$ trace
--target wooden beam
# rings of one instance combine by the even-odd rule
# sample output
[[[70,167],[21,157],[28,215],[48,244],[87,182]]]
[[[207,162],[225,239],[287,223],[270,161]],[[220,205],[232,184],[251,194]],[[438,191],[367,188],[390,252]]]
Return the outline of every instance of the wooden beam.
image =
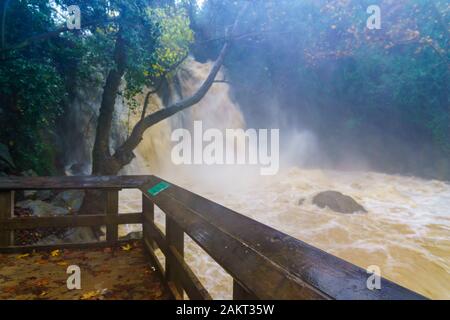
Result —
[[[35,177],[9,176],[0,178],[0,190],[43,190],[50,189],[54,190],[77,189],[115,189],[138,188],[148,181],[148,176],[73,176],[51,177]]]
[[[234,279],[233,280],[233,300],[256,300],[257,298],[241,285]]]
[[[176,222],[172,219],[166,215],[166,242],[168,247],[172,247],[182,258],[184,255],[184,232]],[[166,265],[165,272],[168,283],[172,281],[180,296],[183,296],[183,287],[180,276],[178,267],[176,269],[177,260],[173,254],[172,250],[168,250],[166,257]]]
[[[382,279],[383,290],[369,290],[366,284],[368,275],[365,270],[281,232],[170,183],[170,187],[154,196],[146,192],[149,188],[165,180],[152,176],[148,184],[141,186],[142,192],[154,203],[165,212],[166,216],[177,222],[182,229],[232,276],[239,284],[243,284],[248,292],[260,299],[424,299],[424,297],[386,279]]]
[[[34,245],[18,246],[0,247],[0,253],[26,253],[36,251],[48,251],[58,249],[89,249],[98,248],[115,247],[127,244],[132,243],[139,240],[134,239],[132,240],[118,240],[113,247],[107,242],[103,241],[95,242],[73,243],[69,243],[46,245]]]
[[[14,191],[0,191],[0,219],[4,220],[5,219],[11,219],[14,214]],[[13,245],[14,237],[12,231],[7,231],[3,229],[0,233],[0,247]],[[4,222],[0,222],[0,227],[4,226]]]
[[[163,269],[153,252],[156,247],[159,247],[166,257],[167,262],[167,256],[172,255],[173,259],[171,263],[171,268],[175,269],[181,283],[189,298],[193,300],[209,300],[213,299],[197,277],[186,263],[184,259],[173,246],[168,246],[164,235],[157,227],[154,223],[146,219],[144,221],[145,230],[143,236],[144,240],[147,245],[147,249],[154,257],[156,259],[160,269],[163,270]],[[151,248],[150,243],[152,241],[156,244]],[[176,294],[180,295],[179,288]]]
[[[175,269],[176,273],[179,277],[181,283],[188,296],[192,300],[212,300],[212,298],[208,291],[205,288],[200,281],[187,264],[176,248],[172,246],[169,246],[169,250],[174,259],[175,264],[174,262],[171,266],[171,268]]]
[[[72,227],[97,226],[106,225],[108,221],[112,221],[113,224],[127,224],[142,223],[143,219],[142,213],[128,213],[124,214],[120,214],[114,217],[109,218],[113,220],[108,220],[106,215],[84,215],[64,216],[42,217],[16,217],[8,219],[4,219],[0,220],[0,230],[21,230],[38,228],[59,227]]]
[[[153,240],[155,246],[154,249],[156,249],[156,246],[161,249],[165,256],[169,255],[168,254],[168,246],[166,241],[165,236],[154,223],[148,222],[148,220],[144,220],[144,224],[145,228],[144,227],[143,237],[147,239],[150,244]]]
[[[118,211],[119,201],[118,194],[118,190],[109,190],[105,193],[107,194],[106,215],[106,221],[107,219],[106,228],[106,241],[112,245],[114,245],[118,240],[118,224],[115,222],[119,216]]]
[[[170,187],[156,196],[149,196],[152,201],[166,213],[166,217],[176,220],[186,233],[230,274],[234,278],[250,287],[251,292],[260,299],[322,299],[326,297],[299,279],[295,279],[288,271],[275,264],[223,230],[211,224],[203,218],[199,217],[197,213],[184,206],[184,204],[171,196],[168,191],[175,186]],[[148,186],[144,186],[142,190],[148,190]],[[166,222],[166,233],[169,227]]]
[[[154,223],[154,205],[146,196],[142,195],[142,208],[143,214],[149,222]],[[149,244],[154,248],[156,248],[156,245],[154,241],[155,240],[149,239],[150,243]],[[143,224],[143,234],[147,233],[145,232],[146,226],[148,224]]]

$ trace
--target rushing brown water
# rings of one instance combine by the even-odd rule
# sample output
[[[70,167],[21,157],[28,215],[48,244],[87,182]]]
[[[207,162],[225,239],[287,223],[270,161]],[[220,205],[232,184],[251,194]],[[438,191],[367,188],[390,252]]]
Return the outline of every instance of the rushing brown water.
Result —
[[[126,169],[124,173],[155,173],[192,191],[357,265],[363,268],[373,265],[380,266],[382,276],[431,298],[450,299],[450,185],[444,182],[370,172],[344,172],[286,167],[274,176],[259,176],[256,170],[240,167],[206,167],[195,166],[173,167],[170,163],[170,129],[178,126],[185,120],[203,120],[208,127],[227,128],[244,127],[244,122],[238,106],[234,105],[228,95],[228,86],[216,84],[201,103],[192,109],[163,122],[150,129],[138,149],[136,160]],[[186,255],[188,263],[215,298],[231,298],[231,278],[205,253],[186,236]],[[367,209],[369,213],[346,215],[333,212],[328,209],[320,209],[311,203],[311,197],[319,191],[335,190],[351,196]],[[207,73],[210,65],[191,61],[186,71],[189,76],[181,76],[184,94],[192,93]],[[137,211],[140,207],[140,193],[130,190],[121,193],[121,211]],[[157,211],[157,222],[164,231],[163,213]],[[300,198],[306,199],[299,205]]]
[[[373,265],[379,266],[383,276],[430,298],[450,299],[450,215],[448,209],[450,201],[450,185],[442,182],[367,172],[339,172],[290,168],[273,177],[257,178],[241,187],[234,179],[234,188],[224,190],[221,184],[199,179],[179,179],[176,183],[223,205],[364,268]],[[231,294],[231,279],[192,242],[187,241],[187,260],[216,298],[229,298]],[[320,209],[311,203],[312,196],[317,192],[330,189],[338,190],[355,198],[369,211],[365,214],[345,215],[333,212],[328,209]],[[129,206],[139,206],[139,196],[130,192],[123,198]],[[160,213],[157,220],[163,228],[164,222]],[[305,202],[300,206],[298,202],[300,198],[306,198]],[[178,180],[172,176],[171,181]]]

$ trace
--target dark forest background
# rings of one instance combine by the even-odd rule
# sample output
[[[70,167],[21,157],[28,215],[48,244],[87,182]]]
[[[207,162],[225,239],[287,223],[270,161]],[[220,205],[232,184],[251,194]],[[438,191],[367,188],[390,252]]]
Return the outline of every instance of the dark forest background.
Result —
[[[249,127],[279,127],[287,132],[291,129],[309,130],[317,137],[323,161],[312,159],[307,164],[347,169],[355,158],[366,164],[368,168],[390,173],[409,174],[431,178],[450,179],[449,37],[449,5],[447,1],[413,0],[380,1],[322,0],[279,0],[275,1],[253,1],[243,20],[225,61],[226,79],[220,79],[230,84],[234,99],[240,104]],[[132,57],[126,76],[130,85],[124,96],[133,97],[145,86],[154,84],[178,57],[189,51],[198,61],[215,60],[226,37],[225,30],[232,24],[243,1],[205,0],[200,8],[196,1],[94,0],[90,1],[2,0],[0,66],[0,137],[3,172],[10,173],[31,169],[40,174],[61,174],[63,170],[61,160],[65,147],[60,139],[61,132],[71,129],[63,126],[73,94],[81,83],[103,86],[92,76],[95,72],[110,69],[113,58],[111,25],[93,25],[76,32],[66,32],[37,41],[36,37],[58,29],[61,23],[49,2],[64,8],[73,3],[81,6],[84,22],[107,18],[106,8],[119,8],[130,15],[129,21],[142,21],[140,31],[130,27],[126,34],[128,50]],[[380,31],[366,29],[367,7],[373,4],[380,5],[382,22]],[[157,22],[142,8],[147,6],[171,11],[170,29],[164,25],[165,18]],[[163,32],[171,32],[173,41],[181,43],[174,52],[157,50],[167,39]],[[13,169],[7,162],[14,162]]]

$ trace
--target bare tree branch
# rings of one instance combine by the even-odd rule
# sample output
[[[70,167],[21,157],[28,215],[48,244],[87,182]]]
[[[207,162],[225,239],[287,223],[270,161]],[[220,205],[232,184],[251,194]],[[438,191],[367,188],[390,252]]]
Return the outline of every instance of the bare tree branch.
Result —
[[[118,163],[121,166],[128,164],[134,157],[133,151],[139,144],[142,141],[144,132],[150,127],[171,116],[196,104],[206,95],[213,83],[223,63],[225,57],[228,51],[242,15],[247,9],[250,3],[246,3],[239,13],[231,29],[227,32],[230,36],[226,36],[227,39],[223,46],[219,55],[210,71],[208,76],[198,90],[193,95],[145,117],[140,120],[134,127],[130,136],[116,151],[113,157]]]
[[[215,80],[214,83],[222,83],[229,84],[231,83],[227,80],[225,79],[221,79],[223,80]]]
[[[187,58],[189,54],[185,54],[181,59],[167,69],[161,77],[159,83],[155,86],[154,90],[152,90],[147,93],[145,98],[141,116],[141,121],[145,117],[146,111],[148,107],[150,95],[157,93],[160,89],[166,76],[171,72],[178,68]]]

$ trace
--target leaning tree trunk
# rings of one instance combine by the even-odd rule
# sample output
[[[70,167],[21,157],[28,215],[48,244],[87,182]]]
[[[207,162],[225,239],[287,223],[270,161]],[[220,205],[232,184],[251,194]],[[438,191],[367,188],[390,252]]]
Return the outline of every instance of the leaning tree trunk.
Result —
[[[94,145],[92,155],[92,175],[117,175],[121,167],[112,156],[110,150],[110,135],[116,98],[118,93],[122,78],[126,69],[126,54],[124,41],[119,33],[115,43],[114,56],[115,67],[109,71],[104,87],[98,120]],[[81,214],[98,214],[106,212],[106,196],[105,192],[94,190],[87,190],[80,211]]]
[[[124,41],[119,32],[114,51],[114,59],[116,66],[109,73],[104,88],[98,121],[93,153],[93,164],[92,175],[117,175],[122,168],[131,162],[134,157],[133,151],[138,145],[142,141],[144,132],[150,127],[171,116],[196,104],[206,95],[213,83],[223,63],[230,46],[240,18],[246,10],[250,3],[247,3],[239,13],[231,29],[227,31],[227,37],[221,51],[208,76],[198,90],[191,96],[166,107],[145,117],[145,112],[141,119],[136,124],[127,140],[111,154],[110,147],[110,135],[116,97],[118,92],[121,81],[126,69],[126,53]],[[106,197],[102,192],[90,191],[86,193],[81,210],[82,213],[90,214],[94,214],[106,211]]]

